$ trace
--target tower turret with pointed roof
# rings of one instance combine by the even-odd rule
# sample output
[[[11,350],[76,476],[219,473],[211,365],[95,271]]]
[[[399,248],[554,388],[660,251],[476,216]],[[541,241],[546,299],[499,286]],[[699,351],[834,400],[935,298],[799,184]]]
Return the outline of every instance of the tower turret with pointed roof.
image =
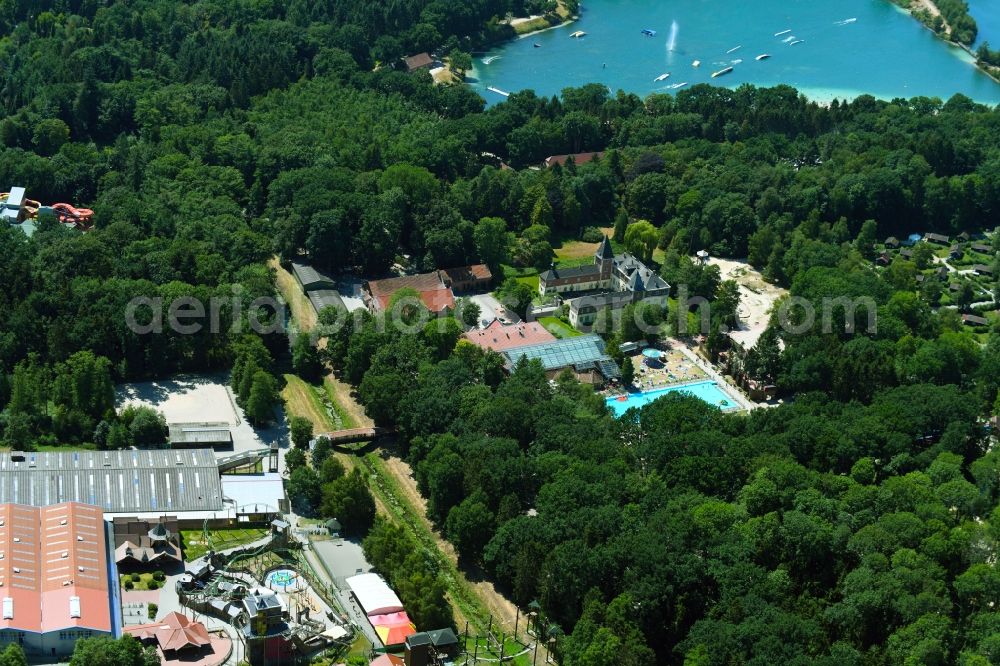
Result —
[[[614,261],[614,254],[609,240],[606,235],[601,242],[595,254],[595,263],[600,269],[602,279],[609,279],[612,272]]]

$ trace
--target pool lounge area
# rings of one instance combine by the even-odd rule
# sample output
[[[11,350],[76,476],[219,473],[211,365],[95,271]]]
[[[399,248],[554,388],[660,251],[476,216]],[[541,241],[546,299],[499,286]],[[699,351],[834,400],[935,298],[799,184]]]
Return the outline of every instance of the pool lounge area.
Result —
[[[609,397],[605,400],[617,419],[621,417],[628,409],[641,407],[669,393],[684,392],[694,396],[711,405],[717,406],[723,411],[729,411],[741,409],[741,404],[727,392],[714,380],[706,380],[697,382]]]

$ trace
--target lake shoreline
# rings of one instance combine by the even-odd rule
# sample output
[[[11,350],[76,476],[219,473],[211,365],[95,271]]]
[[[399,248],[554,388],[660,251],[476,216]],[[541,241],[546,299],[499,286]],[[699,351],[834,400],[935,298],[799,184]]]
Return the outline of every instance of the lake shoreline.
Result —
[[[926,24],[917,17],[913,8],[907,8],[898,4],[893,0],[889,0],[889,2],[918,22],[924,28],[932,33],[939,39],[950,45],[957,47],[969,54],[972,58],[973,65],[989,77],[1000,85],[1000,68],[990,66],[980,61],[970,46],[950,38],[950,29],[947,37],[939,33]],[[931,9],[933,14],[941,15],[940,9],[937,6],[935,0],[922,0],[922,4]]]
[[[507,24],[515,30],[515,36],[511,39],[522,39],[568,25],[580,19],[580,14],[572,14],[564,17],[559,10],[565,10],[565,4],[559,0],[558,5],[559,9],[557,12],[563,20],[559,23],[555,24],[548,24],[544,27],[522,33],[518,33],[513,21]],[[540,19],[544,19],[544,16],[533,16],[520,19],[512,19],[524,22],[529,22]],[[582,4],[580,8],[582,11]]]

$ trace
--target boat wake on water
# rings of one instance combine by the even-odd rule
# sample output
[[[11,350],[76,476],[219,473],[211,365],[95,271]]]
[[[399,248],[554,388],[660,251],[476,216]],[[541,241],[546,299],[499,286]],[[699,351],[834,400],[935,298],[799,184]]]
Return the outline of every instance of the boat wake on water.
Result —
[[[854,23],[859,19],[856,18],[850,18],[843,20],[834,22],[834,25],[841,26],[842,26]]]

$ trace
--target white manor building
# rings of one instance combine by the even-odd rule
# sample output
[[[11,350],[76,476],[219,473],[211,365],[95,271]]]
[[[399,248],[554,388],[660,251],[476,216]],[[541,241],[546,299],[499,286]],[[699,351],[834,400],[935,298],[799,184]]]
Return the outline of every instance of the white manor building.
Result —
[[[540,275],[539,290],[541,295],[559,295],[569,306],[569,321],[575,327],[584,327],[592,325],[600,312],[608,309],[619,310],[631,303],[643,302],[666,306],[670,288],[669,284],[637,258],[627,253],[614,256],[609,240],[605,237],[596,251],[594,264],[564,269],[551,268]]]

